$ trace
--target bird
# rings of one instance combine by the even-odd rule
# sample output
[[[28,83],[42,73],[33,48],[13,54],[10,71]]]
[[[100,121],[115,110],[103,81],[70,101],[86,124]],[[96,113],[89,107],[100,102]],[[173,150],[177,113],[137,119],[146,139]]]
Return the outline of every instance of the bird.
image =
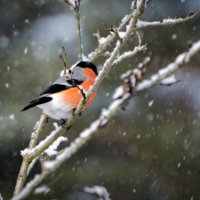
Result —
[[[36,106],[42,109],[45,114],[51,118],[57,120],[63,120],[64,125],[66,121],[71,117],[81,101],[84,95],[83,90],[87,92],[94,83],[97,76],[98,76],[98,72],[96,67],[93,63],[86,61],[82,61],[76,64],[74,68],[69,69],[67,73],[54,82],[54,84],[49,87],[42,92],[39,97],[30,102],[30,104],[23,108],[21,111],[25,111],[31,108]],[[96,90],[88,101],[83,110],[92,102],[96,94]]]

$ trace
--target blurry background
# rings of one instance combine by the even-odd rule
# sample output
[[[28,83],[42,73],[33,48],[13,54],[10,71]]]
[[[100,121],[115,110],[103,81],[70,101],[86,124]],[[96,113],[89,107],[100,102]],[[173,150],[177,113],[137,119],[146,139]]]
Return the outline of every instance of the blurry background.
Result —
[[[80,188],[85,186],[102,185],[106,187],[110,194],[111,199],[116,200],[149,199],[183,199],[200,199],[199,185],[200,179],[200,90],[200,72],[199,68],[200,56],[199,53],[191,59],[191,62],[176,72],[176,77],[181,81],[171,87],[163,86],[155,87],[132,100],[125,111],[121,111],[107,126],[96,134],[79,152],[74,155],[43,183],[49,183],[64,171],[64,175],[53,185],[52,190],[47,196],[30,197],[29,199],[91,199],[78,192]],[[61,0],[41,0],[35,1],[23,0],[19,1],[11,0],[0,0],[0,142],[0,192],[5,199],[11,198],[19,171],[22,159],[20,151],[27,147],[35,124],[42,112],[38,107],[22,113],[19,111],[25,106],[58,78],[63,65],[59,57],[62,51],[62,46],[66,48],[68,68],[77,61],[78,55],[76,24],[73,11]],[[147,78],[158,70],[174,60],[176,56],[187,49],[187,41],[190,40],[194,42],[200,39],[200,15],[194,19],[181,24],[171,26],[150,28],[139,31],[143,44],[148,43],[148,48],[153,51],[154,56],[145,78]],[[83,38],[83,52],[85,56],[97,47],[97,40],[92,35],[99,28],[102,37],[108,34],[104,29],[103,22],[108,26],[118,25],[125,14],[129,14],[130,10],[131,0],[122,1],[118,0],[82,0],[81,5],[81,23]],[[134,68],[141,62],[148,52],[146,52],[124,61],[113,69],[99,87],[95,100],[82,114],[75,122],[65,136],[69,138],[69,142],[78,136],[79,132],[88,127],[93,120],[97,119],[103,107],[107,107],[111,101],[114,89],[122,83],[119,78],[121,73]],[[200,8],[200,0],[152,0],[140,19],[145,21],[160,20],[170,17],[174,18],[185,17],[195,10]],[[123,50],[133,49],[138,43],[138,38],[134,34]],[[52,124],[55,120],[50,120],[41,135],[41,139],[46,137],[53,128]],[[94,63],[100,71],[105,58],[99,58]],[[41,171],[40,167],[37,163],[28,180]],[[63,148],[69,144],[62,144]],[[151,100],[153,104],[149,107]]]

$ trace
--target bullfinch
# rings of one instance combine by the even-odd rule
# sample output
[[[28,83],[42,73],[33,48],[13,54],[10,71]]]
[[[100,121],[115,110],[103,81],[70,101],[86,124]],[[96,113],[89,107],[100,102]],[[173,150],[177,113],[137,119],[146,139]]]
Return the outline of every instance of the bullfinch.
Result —
[[[81,61],[74,68],[69,70],[65,75],[59,78],[56,82],[41,93],[39,97],[34,100],[30,102],[30,104],[23,108],[21,111],[24,111],[36,106],[43,109],[44,113],[50,117],[57,120],[61,120],[65,121],[71,117],[78,106],[83,97],[83,95],[80,90],[81,87],[87,92],[94,83],[96,78],[98,74],[97,69],[95,65],[89,62]],[[95,91],[83,109],[85,109],[93,100],[97,92]]]

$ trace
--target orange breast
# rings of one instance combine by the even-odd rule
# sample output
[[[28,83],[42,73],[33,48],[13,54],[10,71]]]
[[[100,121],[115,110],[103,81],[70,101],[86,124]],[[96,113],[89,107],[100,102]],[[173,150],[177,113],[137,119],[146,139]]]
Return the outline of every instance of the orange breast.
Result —
[[[81,93],[78,88],[75,87],[70,89],[62,91],[60,94],[61,94],[61,98],[68,104],[70,104],[72,108],[77,108],[77,107],[82,99],[83,97]],[[96,76],[94,72],[90,69],[85,69],[85,72],[88,78],[81,86],[83,87],[85,91],[88,91],[93,84],[94,84]],[[86,105],[83,109],[84,110],[87,106],[91,105],[90,104],[93,100],[96,94],[96,90],[90,98]]]

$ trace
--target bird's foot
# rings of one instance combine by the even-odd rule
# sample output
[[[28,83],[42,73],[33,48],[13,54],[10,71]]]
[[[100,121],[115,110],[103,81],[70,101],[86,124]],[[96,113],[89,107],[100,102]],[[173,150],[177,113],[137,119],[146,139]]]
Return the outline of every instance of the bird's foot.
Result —
[[[76,108],[74,108],[73,111],[73,113],[72,113],[74,117],[76,115],[74,114],[76,110]],[[81,116],[82,112],[82,110],[79,114],[79,118]]]
[[[76,115],[74,114],[76,110],[76,107],[75,109],[74,107],[72,113],[74,117]]]
[[[46,123],[50,122],[49,121],[49,117],[46,118]]]
[[[67,129],[67,131],[71,128],[71,124]]]
[[[67,121],[65,119],[61,118],[61,119],[63,122],[62,121],[61,125],[63,128],[64,126],[65,125]]]

